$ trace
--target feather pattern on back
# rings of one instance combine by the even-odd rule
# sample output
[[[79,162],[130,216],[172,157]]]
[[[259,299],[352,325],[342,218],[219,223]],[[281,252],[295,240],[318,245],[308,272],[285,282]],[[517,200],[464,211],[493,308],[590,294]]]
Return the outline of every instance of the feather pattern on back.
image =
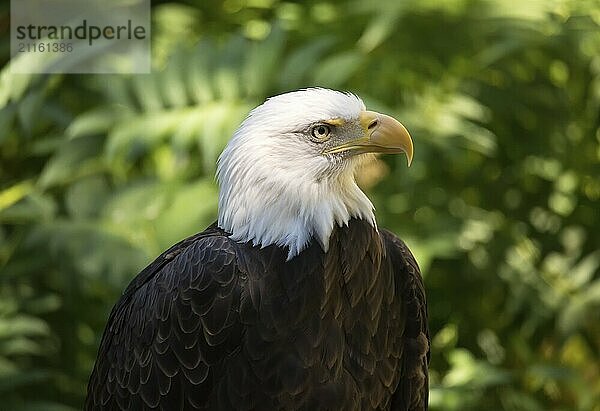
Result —
[[[429,339],[426,321],[427,313],[423,285],[418,266],[405,244],[388,231],[377,232],[368,222],[352,218],[346,226],[333,228],[327,253],[314,240],[297,256],[287,262],[287,249],[273,245],[261,248],[248,243],[237,243],[215,225],[167,250],[134,279],[112,311],[89,384],[85,410],[159,409],[164,410],[372,410],[376,409],[427,410],[427,369],[429,357]]]

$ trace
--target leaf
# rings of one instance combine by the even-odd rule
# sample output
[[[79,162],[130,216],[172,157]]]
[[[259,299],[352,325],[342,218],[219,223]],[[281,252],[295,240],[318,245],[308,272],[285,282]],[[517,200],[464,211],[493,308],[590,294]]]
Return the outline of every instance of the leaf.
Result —
[[[123,119],[112,129],[108,137],[108,141],[106,145],[106,154],[108,158],[113,160],[118,156],[124,157],[130,160],[134,159],[155,147],[162,141],[176,133],[181,124],[188,124],[188,119],[201,115],[198,108],[184,108],[145,114],[136,117]]]
[[[76,219],[80,219],[91,218],[99,214],[109,194],[110,189],[105,179],[99,176],[92,176],[81,180],[70,186],[66,194],[66,206],[71,216]]]
[[[157,76],[150,75],[148,76],[133,76],[132,81],[133,91],[137,99],[137,103],[141,105],[144,112],[158,112],[163,108],[165,108],[162,97],[160,87]]]
[[[0,338],[13,338],[16,336],[43,336],[48,335],[50,330],[46,322],[38,318],[24,314],[21,314],[13,317],[0,318]]]
[[[82,137],[82,138],[66,141],[59,149],[57,153],[53,155],[45,166],[38,180],[39,185],[43,188],[66,183],[74,179],[85,167],[91,165],[89,164],[100,151],[101,140],[94,137]]]
[[[363,52],[370,52],[378,46],[389,37],[397,25],[397,23],[403,10],[402,6],[398,7],[395,7],[391,10],[386,10],[373,19],[373,20],[368,26],[358,41],[358,45]],[[397,3],[400,5],[403,3]]]
[[[334,88],[339,87],[358,71],[359,66],[363,63],[363,56],[354,51],[348,51],[335,54],[323,60],[315,71],[314,78],[314,84]]]
[[[44,352],[42,345],[28,338],[18,337],[14,337],[4,341],[0,340],[0,353],[6,356],[11,356],[42,355]]]
[[[188,67],[186,54],[182,52],[179,52],[174,54],[164,72],[160,76],[160,81],[162,100],[170,107],[183,107],[189,104],[189,100],[188,93],[186,89],[187,81],[187,73]]]
[[[33,186],[31,181],[24,181],[0,191],[0,212],[16,203],[29,194],[33,190]]]
[[[29,74],[21,74],[13,71],[14,65],[16,62],[14,58],[10,63],[3,67],[0,73],[0,108],[4,108],[10,101],[19,101],[33,82],[39,77],[39,75]]]
[[[44,97],[43,90],[36,90],[28,93],[20,102],[18,106],[17,115],[20,123],[24,130],[28,135],[31,134],[36,126],[39,119],[39,113],[43,103]]]
[[[18,202],[9,207],[0,210],[0,221],[7,223],[15,223],[31,222],[50,219],[56,213],[57,209],[56,204],[50,196],[40,193],[36,191],[32,191]]]
[[[284,31],[278,27],[274,27],[267,39],[261,42],[254,42],[251,46],[250,51],[247,55],[243,69],[244,82],[246,94],[252,96],[258,96],[263,95],[266,91],[270,91],[272,82],[276,76],[281,58],[281,54],[286,40]]]
[[[183,238],[201,231],[206,227],[213,222],[216,217],[217,203],[217,192],[215,184],[211,181],[200,181],[199,183],[191,184],[177,190],[176,194],[169,202],[169,206],[162,212],[156,221],[156,226],[160,239],[161,237],[160,247],[164,249]]]
[[[75,138],[104,133],[108,132],[118,118],[118,115],[113,108],[102,107],[85,112],[73,120],[68,127],[65,133],[71,138]]]
[[[279,71],[279,87],[284,90],[301,87],[306,85],[310,75],[316,66],[319,65],[323,55],[332,47],[335,42],[334,38],[330,36],[323,36],[308,44],[295,50],[289,57],[285,59],[285,64]]]
[[[446,375],[443,381],[444,385],[451,387],[463,386],[474,387],[482,387],[499,385],[507,383],[511,380],[511,376],[509,372],[500,369],[492,366],[483,361],[475,359],[473,355],[465,349],[455,349],[451,351],[449,361],[452,366],[451,370]]]
[[[600,250],[593,252],[582,258],[580,262],[571,269],[569,276],[570,280],[574,287],[581,287],[588,284],[598,270],[600,266]]]
[[[594,281],[583,290],[570,297],[563,311],[559,313],[558,322],[560,331],[565,335],[573,333],[580,328],[587,322],[592,322],[600,320],[598,313],[600,309],[600,279]]]
[[[4,140],[10,137],[13,132],[14,123],[16,118],[17,110],[17,106],[14,104],[10,104],[0,108],[0,144],[2,144]]]

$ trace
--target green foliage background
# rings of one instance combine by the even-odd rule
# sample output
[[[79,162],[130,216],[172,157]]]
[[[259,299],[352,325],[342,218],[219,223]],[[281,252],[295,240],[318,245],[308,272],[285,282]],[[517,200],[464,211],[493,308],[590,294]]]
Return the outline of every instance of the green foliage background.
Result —
[[[0,77],[0,410],[68,410],[81,408],[87,380],[109,310],[132,277],[157,254],[177,240],[201,230],[215,219],[217,189],[213,177],[216,157],[245,114],[267,96],[302,87],[318,85],[357,92],[370,108],[394,114],[410,129],[415,141],[415,164],[408,170],[403,157],[390,157],[369,171],[363,185],[375,203],[380,224],[393,230],[408,242],[422,266],[428,293],[432,339],[431,402],[432,410],[600,410],[600,3],[595,0],[428,0],[378,1],[185,0],[153,3],[153,75],[13,75],[9,73],[8,1],[0,4],[0,57],[5,64]]]

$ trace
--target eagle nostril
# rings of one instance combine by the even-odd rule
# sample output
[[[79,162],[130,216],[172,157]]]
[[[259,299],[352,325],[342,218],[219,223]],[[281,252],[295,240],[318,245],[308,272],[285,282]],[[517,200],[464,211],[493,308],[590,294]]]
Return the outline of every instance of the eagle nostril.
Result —
[[[373,119],[369,124],[367,128],[368,130],[372,130],[376,128],[377,127],[379,123],[378,119]]]

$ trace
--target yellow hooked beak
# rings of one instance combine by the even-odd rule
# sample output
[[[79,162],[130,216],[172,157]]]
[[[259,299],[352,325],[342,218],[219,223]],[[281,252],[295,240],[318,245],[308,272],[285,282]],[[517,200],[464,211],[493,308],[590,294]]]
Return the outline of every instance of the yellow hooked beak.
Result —
[[[325,154],[331,154],[350,151],[355,154],[370,153],[406,153],[409,167],[411,165],[413,157],[413,143],[409,133],[403,125],[392,117],[387,115],[371,111],[363,111],[360,115],[360,123],[365,134],[360,138],[340,145],[326,151]]]

